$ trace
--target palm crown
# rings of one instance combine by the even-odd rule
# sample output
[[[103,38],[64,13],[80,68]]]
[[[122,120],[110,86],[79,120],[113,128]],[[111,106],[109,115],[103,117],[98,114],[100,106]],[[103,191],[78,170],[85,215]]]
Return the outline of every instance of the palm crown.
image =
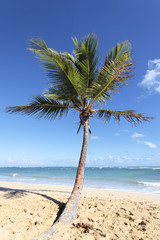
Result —
[[[99,55],[97,51],[98,41],[94,34],[90,34],[85,38],[78,42],[77,38],[73,39],[75,48],[74,51],[74,56],[66,52],[59,53],[53,49],[48,48],[44,40],[38,39],[30,39],[30,50],[36,54],[43,66],[50,81],[50,87],[41,95],[35,96],[29,104],[24,106],[7,107],[7,111],[12,113],[19,112],[30,115],[34,115],[39,118],[47,118],[54,119],[62,116],[70,110],[77,110],[80,114],[80,126],[84,124],[85,121],[89,119],[89,117],[94,115],[108,122],[112,117],[119,121],[122,116],[131,123],[136,124],[143,121],[148,121],[151,119],[140,114],[136,114],[133,110],[121,111],[115,111],[101,108],[102,103],[111,99],[113,93],[119,91],[122,86],[126,84],[131,77],[134,68],[131,56],[131,45],[129,41],[125,41],[121,43],[117,43],[115,47],[110,50],[103,65],[99,67]]]

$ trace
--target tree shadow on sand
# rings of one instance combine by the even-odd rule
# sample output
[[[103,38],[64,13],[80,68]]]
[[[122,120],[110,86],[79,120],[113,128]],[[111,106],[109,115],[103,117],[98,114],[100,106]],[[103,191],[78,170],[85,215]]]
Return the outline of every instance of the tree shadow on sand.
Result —
[[[53,202],[58,205],[58,210],[57,215],[53,223],[54,224],[61,214],[66,204],[66,203],[60,201],[56,199],[45,194],[39,193],[40,192],[45,191],[47,190],[39,190],[36,191],[40,191],[38,192],[35,191],[37,190],[31,190],[32,191],[21,189],[16,189],[0,187],[0,191],[7,192],[4,195],[4,196],[6,199],[13,198],[11,199],[16,198],[21,198],[26,196],[27,194],[28,193],[38,195],[43,197],[48,200]],[[49,191],[53,193],[53,192],[58,193],[56,192],[63,193],[69,194],[71,192],[64,191],[60,191],[48,190],[47,191],[48,193]]]

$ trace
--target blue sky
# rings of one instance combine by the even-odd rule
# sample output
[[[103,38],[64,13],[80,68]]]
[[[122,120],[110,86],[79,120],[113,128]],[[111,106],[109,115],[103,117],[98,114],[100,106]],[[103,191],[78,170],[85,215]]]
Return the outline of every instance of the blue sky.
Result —
[[[132,109],[147,116],[156,117],[151,123],[145,123],[135,128],[124,120],[121,121],[120,125],[112,121],[108,124],[104,124],[101,120],[92,119],[90,123],[92,131],[89,141],[87,160],[87,166],[160,166],[160,111],[159,107],[160,93],[160,35],[159,30],[160,16],[159,12],[160,6],[160,0],[136,0],[132,1],[124,0],[75,1],[71,0],[65,1],[39,0],[17,1],[1,0],[0,5],[1,55],[0,80],[0,166],[77,166],[82,142],[82,131],[76,135],[79,121],[77,114],[71,113],[62,119],[53,122],[45,120],[38,120],[28,116],[9,114],[5,113],[5,107],[10,106],[27,104],[31,97],[41,93],[49,86],[44,73],[39,63],[32,53],[27,50],[27,43],[29,39],[37,37],[44,39],[49,47],[53,48],[60,52],[67,51],[72,53],[73,47],[72,37],[82,38],[89,33],[95,33],[99,39],[100,60],[102,64],[107,53],[116,43],[126,40],[131,41],[133,49],[133,58],[136,64],[135,75],[131,82],[121,90],[119,94],[115,95],[112,101],[107,103],[107,108],[118,110]]]

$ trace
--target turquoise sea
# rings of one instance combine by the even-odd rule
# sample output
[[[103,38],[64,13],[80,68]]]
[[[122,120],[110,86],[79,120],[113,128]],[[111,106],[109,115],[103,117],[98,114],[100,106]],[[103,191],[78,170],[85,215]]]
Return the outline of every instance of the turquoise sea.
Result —
[[[87,167],[85,170],[85,174],[84,187],[85,187],[114,190],[118,190],[136,192],[147,193],[160,194],[160,167],[104,167],[100,168],[94,167]],[[76,173],[76,167],[37,167],[33,168],[5,167],[0,169],[0,181],[17,182],[35,184],[63,185],[73,186]]]

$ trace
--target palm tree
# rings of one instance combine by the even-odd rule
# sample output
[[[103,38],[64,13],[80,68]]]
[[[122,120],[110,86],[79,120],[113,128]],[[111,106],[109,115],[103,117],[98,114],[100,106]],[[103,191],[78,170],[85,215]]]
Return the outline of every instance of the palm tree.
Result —
[[[134,66],[131,56],[131,45],[129,41],[125,41],[121,43],[117,43],[115,47],[111,49],[106,57],[103,65],[99,67],[99,55],[97,51],[98,41],[96,36],[90,33],[88,36],[78,42],[77,38],[73,39],[74,45],[74,56],[66,52],[59,53],[53,49],[48,48],[44,40],[40,39],[30,39],[30,50],[34,52],[41,62],[50,81],[50,86],[44,93],[33,98],[29,104],[24,106],[7,107],[7,112],[12,113],[19,113],[35,116],[39,118],[45,118],[53,120],[59,117],[61,117],[70,110],[78,111],[80,120],[78,131],[82,127],[84,132],[82,148],[74,187],[70,197],[68,200],[62,213],[57,221],[61,223],[67,223],[73,221],[75,217],[78,204],[81,195],[83,184],[85,164],[88,141],[88,135],[91,131],[89,125],[89,117],[95,117],[100,118],[107,122],[112,118],[118,121],[122,118],[124,118],[133,125],[151,120],[151,118],[138,114],[131,110],[118,111],[102,108],[103,103],[111,99],[113,94],[119,91],[121,87],[127,83],[131,79],[134,67]]]

